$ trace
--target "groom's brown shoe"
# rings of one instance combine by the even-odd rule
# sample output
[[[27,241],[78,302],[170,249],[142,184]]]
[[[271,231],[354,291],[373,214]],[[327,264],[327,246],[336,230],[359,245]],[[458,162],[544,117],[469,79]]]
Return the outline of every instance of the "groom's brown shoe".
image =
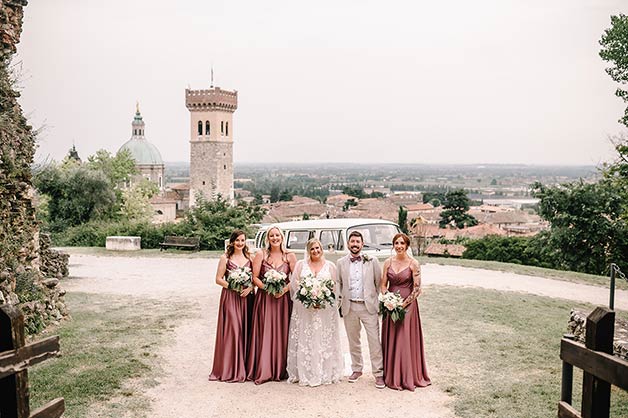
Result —
[[[362,373],[363,372],[353,372],[349,377],[347,382],[354,383],[361,377]]]
[[[379,389],[382,389],[386,387],[385,384],[384,378],[381,376],[376,376],[375,379],[375,387]]]

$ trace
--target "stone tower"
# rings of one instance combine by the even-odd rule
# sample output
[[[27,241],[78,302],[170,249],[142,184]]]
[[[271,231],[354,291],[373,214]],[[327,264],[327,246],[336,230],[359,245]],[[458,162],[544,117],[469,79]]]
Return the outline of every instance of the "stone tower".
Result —
[[[207,199],[215,199],[219,194],[228,201],[233,201],[234,197],[233,184],[233,114],[237,108],[237,91],[228,91],[213,86],[205,90],[196,90],[186,89],[186,106],[190,113],[190,205],[194,206],[197,195],[201,192]]]

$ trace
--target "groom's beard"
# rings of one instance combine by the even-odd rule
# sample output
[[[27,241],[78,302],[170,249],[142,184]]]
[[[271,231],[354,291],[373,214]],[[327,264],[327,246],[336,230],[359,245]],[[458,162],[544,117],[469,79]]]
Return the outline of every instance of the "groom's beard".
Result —
[[[361,248],[354,247],[350,247],[349,249],[351,254],[356,255],[358,255],[360,252],[362,248],[360,247]]]

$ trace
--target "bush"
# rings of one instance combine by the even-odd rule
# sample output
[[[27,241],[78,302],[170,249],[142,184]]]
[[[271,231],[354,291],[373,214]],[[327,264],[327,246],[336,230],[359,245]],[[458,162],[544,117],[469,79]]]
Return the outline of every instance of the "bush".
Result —
[[[467,248],[463,255],[463,258],[472,259],[496,261],[508,263],[521,264],[559,269],[564,269],[564,266],[559,265],[553,260],[557,260],[553,255],[547,242],[548,237],[546,233],[542,233],[532,237],[505,237],[494,235],[490,235],[480,239],[470,240],[465,244]]]

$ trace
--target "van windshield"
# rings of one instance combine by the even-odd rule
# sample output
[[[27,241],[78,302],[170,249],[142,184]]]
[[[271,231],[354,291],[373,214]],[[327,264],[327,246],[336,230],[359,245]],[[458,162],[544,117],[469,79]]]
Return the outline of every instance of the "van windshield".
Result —
[[[401,231],[399,229],[396,225],[386,224],[366,224],[353,227],[347,230],[347,242],[349,236],[352,231],[357,231],[361,233],[364,239],[364,249],[380,249],[392,246],[392,240],[395,234]]]

